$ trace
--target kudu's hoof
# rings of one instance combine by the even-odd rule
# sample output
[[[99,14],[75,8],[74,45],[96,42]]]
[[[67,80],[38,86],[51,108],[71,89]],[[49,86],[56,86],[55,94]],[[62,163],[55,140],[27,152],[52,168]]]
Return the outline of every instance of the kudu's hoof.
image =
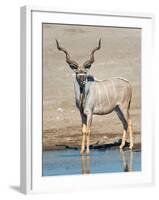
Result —
[[[84,150],[81,150],[80,153],[82,155],[84,155]]]
[[[132,150],[133,149],[133,145],[130,145],[129,148],[129,150]]]
[[[123,147],[125,146],[121,145],[120,144],[119,150],[122,151],[123,151]]]

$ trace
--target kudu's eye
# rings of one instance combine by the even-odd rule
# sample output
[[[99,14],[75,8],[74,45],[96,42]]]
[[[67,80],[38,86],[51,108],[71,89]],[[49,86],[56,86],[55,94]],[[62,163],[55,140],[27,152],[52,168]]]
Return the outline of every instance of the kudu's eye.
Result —
[[[89,69],[91,66],[91,64],[86,64],[84,67],[87,69]]]
[[[69,64],[72,69],[77,69],[78,67],[74,64]]]

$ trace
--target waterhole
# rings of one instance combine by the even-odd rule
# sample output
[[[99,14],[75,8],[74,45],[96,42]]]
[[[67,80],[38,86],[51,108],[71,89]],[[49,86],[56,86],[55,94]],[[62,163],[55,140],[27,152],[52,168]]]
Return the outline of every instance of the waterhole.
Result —
[[[91,150],[91,151],[90,155],[85,155],[81,156],[78,150],[62,150],[60,151],[44,151],[43,154],[43,161],[42,170],[43,176],[49,176],[70,175],[86,174],[105,173],[125,172],[140,171],[141,171],[141,151],[124,151],[120,152],[119,150],[105,150],[107,151]]]

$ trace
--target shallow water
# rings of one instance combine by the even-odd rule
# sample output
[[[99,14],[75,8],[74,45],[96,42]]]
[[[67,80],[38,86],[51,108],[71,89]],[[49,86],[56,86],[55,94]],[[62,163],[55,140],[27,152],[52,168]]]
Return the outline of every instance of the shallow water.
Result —
[[[141,152],[124,151],[120,152],[119,150],[109,150],[105,151],[93,150],[92,149],[90,155],[87,155],[81,156],[78,150],[62,150],[60,151],[44,151],[43,154],[43,176],[48,176],[67,175],[86,174],[101,173],[105,173],[133,171],[141,171]]]

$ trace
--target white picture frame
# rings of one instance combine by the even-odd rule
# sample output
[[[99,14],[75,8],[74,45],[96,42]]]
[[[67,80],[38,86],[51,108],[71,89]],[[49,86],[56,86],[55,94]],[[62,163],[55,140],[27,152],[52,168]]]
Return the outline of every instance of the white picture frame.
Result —
[[[154,135],[153,126],[152,107],[153,103],[152,94],[152,78],[151,74],[152,58],[152,43],[153,15],[149,14],[135,13],[124,13],[100,11],[80,10],[59,10],[55,9],[31,6],[25,6],[21,8],[21,192],[28,194],[29,193],[59,192],[68,191],[78,191],[98,188],[99,189],[104,189],[108,187],[119,187],[148,185],[152,184],[154,180],[153,159],[154,159],[153,154],[154,150],[153,145],[153,139]],[[42,177],[42,109],[42,98],[41,100],[42,92],[41,84],[42,78],[42,64],[41,57],[42,53],[41,40],[41,23],[48,23],[94,25],[109,26],[142,28],[142,101],[142,132],[144,133],[142,136],[142,172],[132,172],[128,174],[119,173],[111,174],[98,174],[87,176],[76,176]]]

